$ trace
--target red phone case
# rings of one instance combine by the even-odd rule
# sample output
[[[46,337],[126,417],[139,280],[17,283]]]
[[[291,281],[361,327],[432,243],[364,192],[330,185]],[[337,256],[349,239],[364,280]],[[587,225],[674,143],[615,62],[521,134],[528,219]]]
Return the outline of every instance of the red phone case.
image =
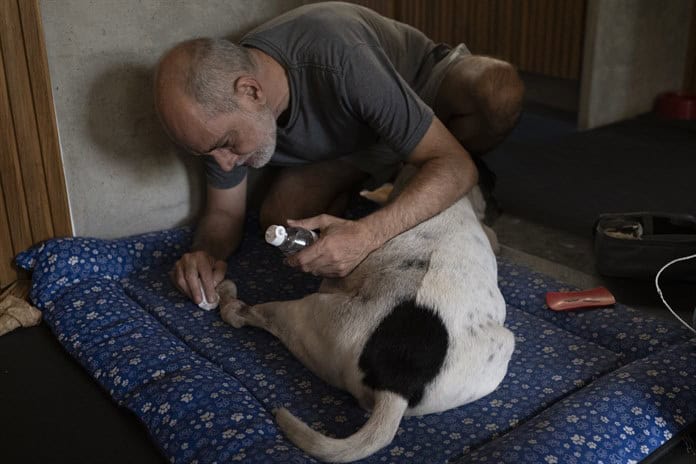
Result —
[[[563,311],[584,308],[600,307],[613,305],[616,301],[613,295],[604,287],[600,287],[589,290],[569,292],[547,292],[546,297],[547,306],[551,309],[557,311]]]

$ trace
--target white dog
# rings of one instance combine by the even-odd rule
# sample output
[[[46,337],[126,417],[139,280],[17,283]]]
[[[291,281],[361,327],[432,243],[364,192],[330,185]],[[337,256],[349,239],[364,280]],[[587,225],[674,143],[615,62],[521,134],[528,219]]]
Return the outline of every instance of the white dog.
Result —
[[[464,197],[442,213],[394,238],[370,255],[346,278],[324,280],[318,292],[298,300],[273,302],[249,306],[236,299],[236,288],[230,280],[219,284],[222,319],[237,328],[248,325],[264,329],[278,337],[301,362],[325,381],[352,394],[365,409],[372,410],[371,416],[357,432],[345,439],[330,438],[310,428],[283,407],[275,412],[277,422],[288,438],[307,453],[322,461],[349,462],[368,456],[392,442],[403,415],[421,415],[447,410],[476,400],[492,392],[504,378],[514,346],[514,335],[504,327],[505,303],[497,285],[497,264],[492,248],[468,197]]]

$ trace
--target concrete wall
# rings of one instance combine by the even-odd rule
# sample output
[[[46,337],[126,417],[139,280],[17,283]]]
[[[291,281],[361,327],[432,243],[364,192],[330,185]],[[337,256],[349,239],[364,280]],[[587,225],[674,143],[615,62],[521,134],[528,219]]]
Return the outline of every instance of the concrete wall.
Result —
[[[299,5],[301,1],[279,0],[116,0],[41,0],[41,7],[62,152],[75,235],[115,237],[172,227],[188,221],[198,212],[204,192],[204,180],[199,166],[189,156],[179,152],[164,135],[154,111],[152,96],[152,71],[161,53],[179,41],[198,36],[238,36],[243,32],[271,17]]]
[[[586,32],[580,100],[579,124],[581,128],[591,128],[631,117],[651,110],[656,96],[662,92],[681,89],[686,63],[691,8],[695,7],[693,0],[672,0],[666,1],[644,0],[588,0]]]

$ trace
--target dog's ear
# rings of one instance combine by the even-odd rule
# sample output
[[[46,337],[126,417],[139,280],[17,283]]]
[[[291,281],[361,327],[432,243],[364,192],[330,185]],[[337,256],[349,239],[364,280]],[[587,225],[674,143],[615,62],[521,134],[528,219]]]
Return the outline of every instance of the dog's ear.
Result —
[[[361,196],[380,205],[386,204],[388,200],[393,189],[393,185],[390,183],[385,183],[380,187],[374,190],[369,191],[367,190],[362,190],[360,193]]]

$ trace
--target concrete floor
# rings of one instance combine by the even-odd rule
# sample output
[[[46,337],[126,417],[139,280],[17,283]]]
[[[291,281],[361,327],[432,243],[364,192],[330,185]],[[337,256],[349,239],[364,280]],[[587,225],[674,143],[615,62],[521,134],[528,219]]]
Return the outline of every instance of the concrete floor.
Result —
[[[596,272],[591,238],[578,236],[565,231],[543,226],[518,217],[503,213],[495,222],[492,228],[497,233],[501,248],[501,256],[509,260],[550,276],[581,289],[588,289],[600,286],[609,286],[608,281]],[[692,431],[691,436],[684,440],[676,440],[672,447],[665,450],[651,462],[659,464],[696,464],[696,431]],[[662,318],[674,319],[671,313],[654,298],[646,298],[627,305],[642,311],[645,315]],[[670,303],[680,317],[691,324],[694,307],[674,305]],[[649,291],[654,290],[654,284],[646,281],[642,286]],[[618,302],[623,303],[622,298],[614,292]],[[691,299],[691,304],[696,304],[696,300]]]
[[[503,213],[492,226],[502,246],[502,256],[524,265],[581,289],[587,289],[600,286],[606,286],[611,289],[617,286],[615,282],[598,274],[595,268],[595,261],[591,238],[579,236],[565,231],[538,224],[518,217]],[[625,283],[616,294],[618,301],[655,317],[673,319],[674,317],[660,301],[652,281]],[[667,301],[679,316],[691,324],[695,307],[689,305],[688,301],[677,300],[676,302]],[[638,299],[621,299],[623,292],[632,290],[635,284],[642,288]],[[691,299],[690,305],[696,305],[696,300]],[[649,298],[639,298],[647,293]]]
[[[659,299],[653,282],[634,282],[605,278],[597,274],[591,235],[582,236],[536,223],[507,213],[503,210],[502,215],[496,219],[493,227],[503,248],[503,256],[582,289],[605,286],[614,291],[618,301],[655,317],[675,319]],[[542,138],[560,136],[575,131],[579,101],[579,84],[576,80],[561,79],[529,73],[520,73],[525,85],[525,113],[532,114],[530,118],[522,118],[520,130],[511,134],[511,138]],[[676,301],[668,301],[679,317],[690,323],[695,323],[696,295],[688,289],[688,284],[677,284]],[[545,119],[544,131],[535,127],[539,116]],[[555,125],[548,122],[555,121]],[[696,464],[696,459],[691,463]]]

